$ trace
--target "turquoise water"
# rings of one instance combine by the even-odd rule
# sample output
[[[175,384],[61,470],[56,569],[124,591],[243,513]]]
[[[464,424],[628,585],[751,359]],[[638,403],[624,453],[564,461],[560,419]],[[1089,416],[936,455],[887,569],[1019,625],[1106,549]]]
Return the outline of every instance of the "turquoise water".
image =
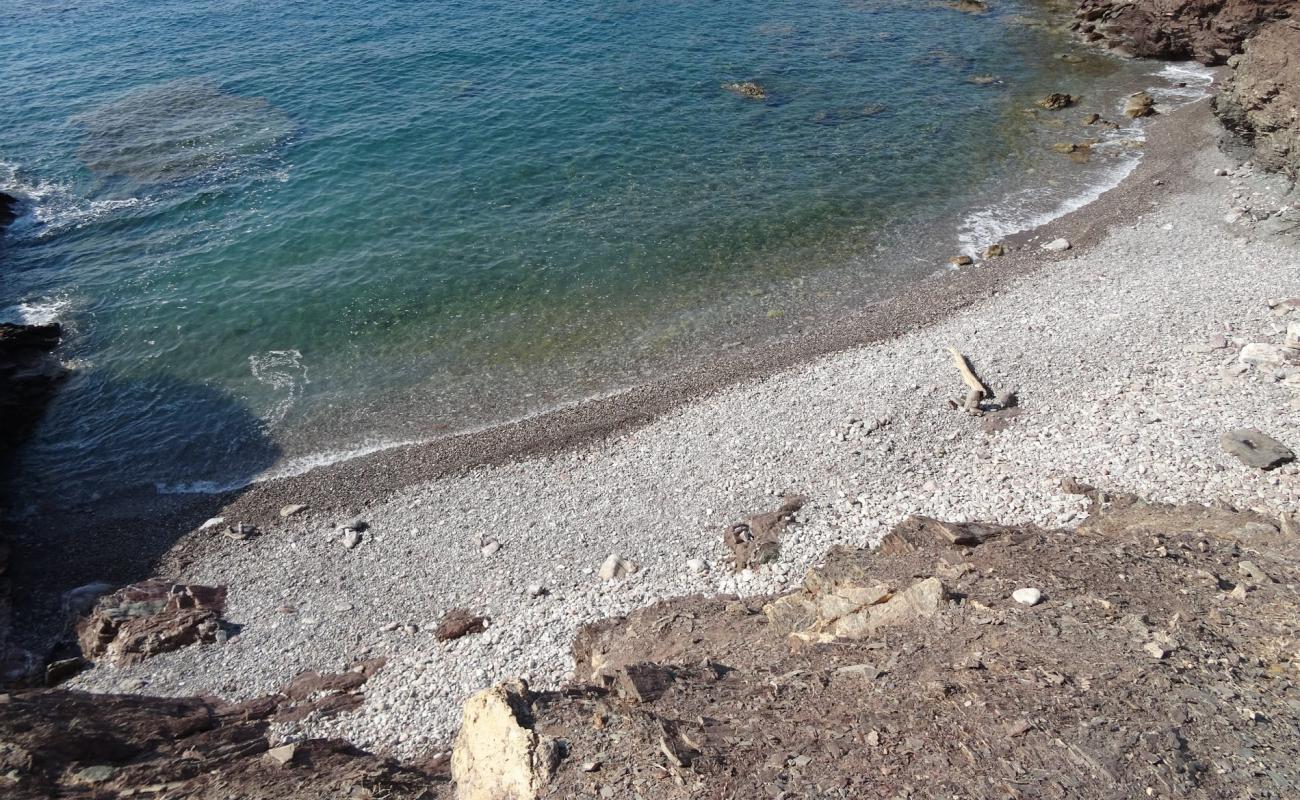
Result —
[[[1093,109],[1112,114],[1120,93],[1149,81],[1150,68],[1078,50],[1028,3],[1004,2],[977,16],[927,2],[447,2],[324,0],[294,3],[169,0],[152,2],[9,0],[0,6],[0,79],[8,106],[0,122],[0,188],[24,195],[28,212],[0,245],[0,303],[15,318],[58,317],[70,331],[63,353],[76,371],[19,462],[21,483],[67,502],[138,487],[220,486],[353,449],[424,439],[627,385],[670,370],[699,368],[721,347],[754,347],[906,286],[989,232],[969,222],[970,211],[1023,195],[1025,219],[1049,210],[1127,162],[1119,153],[1079,165],[1045,149],[1044,142],[1083,135],[1076,118]],[[1027,113],[1033,99],[1052,90],[1083,94],[1083,106],[1055,116]],[[725,82],[760,81],[767,99],[750,101],[722,88]]]

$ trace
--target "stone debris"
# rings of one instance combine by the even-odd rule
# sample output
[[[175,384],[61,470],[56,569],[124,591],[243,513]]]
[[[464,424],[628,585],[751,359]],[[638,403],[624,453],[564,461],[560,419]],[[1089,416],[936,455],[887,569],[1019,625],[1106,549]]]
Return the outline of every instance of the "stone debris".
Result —
[[[732,525],[724,531],[724,543],[733,554],[735,570],[739,571],[776,560],[779,554],[779,536],[806,502],[806,497],[796,496],[785,500],[778,510],[755,515],[744,521]]]

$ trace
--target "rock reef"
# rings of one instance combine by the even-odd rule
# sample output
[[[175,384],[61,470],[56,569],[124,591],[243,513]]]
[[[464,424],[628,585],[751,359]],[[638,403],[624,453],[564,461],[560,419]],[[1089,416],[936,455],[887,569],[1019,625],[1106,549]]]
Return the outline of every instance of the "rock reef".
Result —
[[[1245,42],[1264,23],[1289,16],[1295,12],[1295,0],[1080,0],[1073,27],[1085,40],[1132,56],[1168,59],[1194,59],[1206,65],[1223,65],[1233,55],[1240,52]]]

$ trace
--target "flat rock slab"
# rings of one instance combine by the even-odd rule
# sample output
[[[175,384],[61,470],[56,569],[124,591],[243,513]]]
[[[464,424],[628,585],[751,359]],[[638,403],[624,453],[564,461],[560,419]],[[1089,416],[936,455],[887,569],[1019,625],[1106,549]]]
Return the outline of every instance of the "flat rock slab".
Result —
[[[1295,456],[1293,451],[1281,443],[1256,429],[1250,428],[1230,430],[1219,438],[1222,448],[1248,466],[1264,470],[1269,470],[1294,460]]]

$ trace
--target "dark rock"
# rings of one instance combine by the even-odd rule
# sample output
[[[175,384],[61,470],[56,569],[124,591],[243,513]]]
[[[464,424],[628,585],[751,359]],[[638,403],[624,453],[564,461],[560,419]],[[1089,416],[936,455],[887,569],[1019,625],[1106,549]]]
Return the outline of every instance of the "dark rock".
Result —
[[[1194,59],[1208,65],[1224,64],[1232,54],[1240,52],[1245,41],[1266,21],[1287,17],[1295,8],[1295,0],[1080,0],[1073,28],[1083,39],[1132,56],[1171,59]]]
[[[1248,43],[1221,91],[1214,101],[1216,111],[1225,127],[1255,149],[1254,162],[1266,169],[1282,172],[1293,179],[1300,178],[1300,116],[1296,113],[1300,104],[1300,19],[1270,23],[1262,28]]]
[[[620,697],[635,703],[651,703],[660,697],[674,681],[674,673],[665,666],[647,662],[624,666],[614,673],[614,687]]]
[[[171,651],[196,642],[217,642],[222,635],[219,616],[225,606],[226,588],[176,584],[162,579],[151,579],[124,588],[98,601],[90,615],[77,623],[77,637],[84,656],[93,660],[103,658],[118,664],[135,663],[158,653]]]
[[[5,229],[17,219],[19,215],[19,202],[17,198],[6,193],[0,192],[0,233],[3,233]]]
[[[1283,444],[1253,428],[1244,428],[1225,432],[1220,439],[1222,448],[1248,466],[1264,470],[1269,470],[1294,460],[1296,455]]]
[[[38,420],[62,380],[66,377],[67,370],[49,354],[59,344],[62,328],[57,324],[35,325],[18,325],[10,323],[0,323],[0,418],[5,421],[0,427],[0,450],[6,450],[14,446],[26,436]]]
[[[451,641],[470,634],[480,633],[485,630],[489,621],[487,617],[475,615],[463,608],[456,608],[449,611],[439,623],[435,631],[435,637],[440,641]]]

